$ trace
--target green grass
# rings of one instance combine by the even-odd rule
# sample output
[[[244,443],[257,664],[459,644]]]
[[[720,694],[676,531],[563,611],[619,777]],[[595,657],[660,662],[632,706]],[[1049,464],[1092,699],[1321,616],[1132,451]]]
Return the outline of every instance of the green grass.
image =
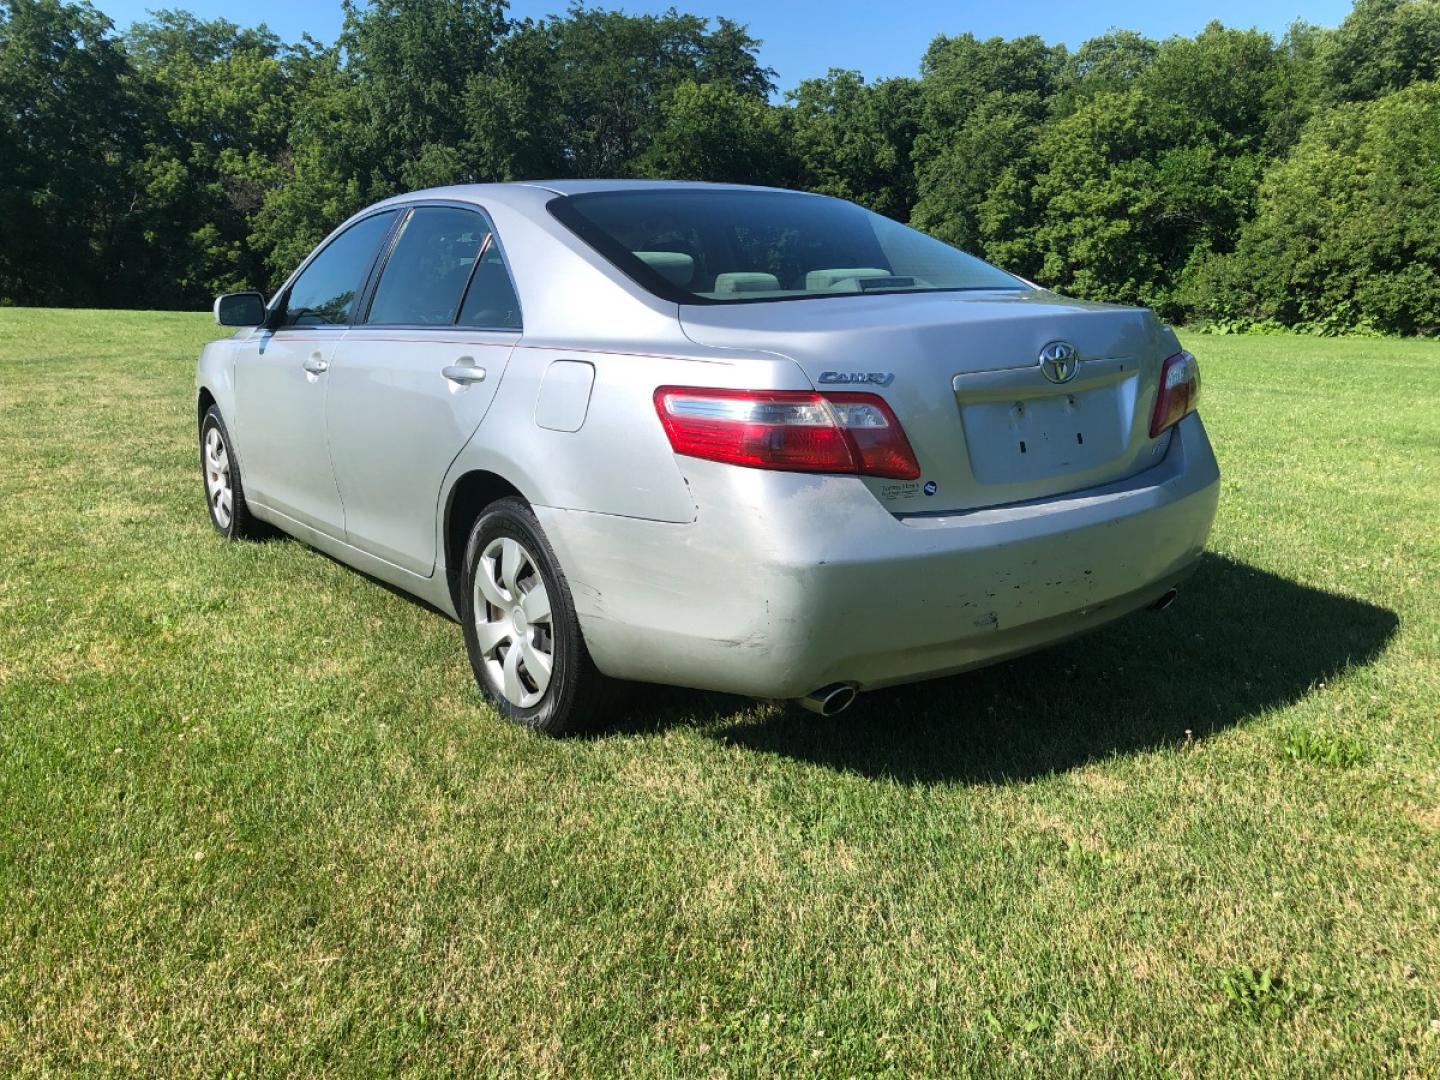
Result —
[[[0,310],[0,1075],[109,1071],[254,1074],[509,1071],[522,1074],[1025,1073],[1440,1074],[1440,348],[1435,343],[1188,336],[1207,377],[1203,410],[1226,474],[1211,555],[1172,609],[989,671],[869,697],[834,721],[715,695],[642,689],[619,725],[590,739],[547,742],[500,723],[476,694],[457,626],[292,541],[225,545],[206,522],[196,457],[191,381],[195,350],[215,329],[200,315]]]

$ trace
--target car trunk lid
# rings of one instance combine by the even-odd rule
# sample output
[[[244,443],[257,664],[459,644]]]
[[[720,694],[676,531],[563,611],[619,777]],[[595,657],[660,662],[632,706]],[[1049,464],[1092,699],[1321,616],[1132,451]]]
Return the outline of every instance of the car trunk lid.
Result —
[[[914,481],[866,479],[876,496],[894,513],[951,512],[1041,498],[1121,479],[1157,461],[1165,440],[1150,440],[1147,421],[1165,345],[1160,324],[1149,311],[1071,300],[1040,290],[906,293],[725,305],[681,306],[681,323],[690,339],[709,346],[767,350],[791,358],[819,389],[865,390],[883,397],[899,417],[920,464],[922,477]],[[1074,368],[1045,374],[1041,351],[1060,342],[1074,348]]]

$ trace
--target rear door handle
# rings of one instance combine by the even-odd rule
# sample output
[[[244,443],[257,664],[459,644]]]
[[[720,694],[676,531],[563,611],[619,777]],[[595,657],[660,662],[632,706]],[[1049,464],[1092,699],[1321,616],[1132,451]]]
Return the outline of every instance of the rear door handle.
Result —
[[[464,385],[482,382],[486,377],[486,370],[473,364],[465,365],[449,365],[442,369],[442,374],[447,380]]]
[[[320,354],[316,353],[304,360],[302,366],[306,372],[314,375],[318,375],[327,371],[329,366],[329,361],[324,358]]]

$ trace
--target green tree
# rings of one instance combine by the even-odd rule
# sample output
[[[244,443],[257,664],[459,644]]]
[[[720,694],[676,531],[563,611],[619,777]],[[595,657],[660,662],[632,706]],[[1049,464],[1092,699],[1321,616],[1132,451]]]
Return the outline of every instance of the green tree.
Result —
[[[1012,241],[1033,223],[1027,178],[1037,170],[1034,149],[1068,59],[1064,46],[1049,46],[1037,37],[979,40],[968,34],[953,38],[938,37],[924,56],[920,89],[920,128],[913,149],[918,196],[911,223],[966,250],[998,260],[1023,273],[1030,270],[1023,248]]]
[[[365,7],[347,0],[345,27],[337,47],[317,57],[293,126],[283,182],[268,193],[253,227],[252,242],[266,252],[273,279],[284,275],[335,223],[370,201],[404,190],[454,183],[548,176],[627,176],[660,171],[720,168],[728,175],[747,175],[736,154],[723,147],[684,145],[706,123],[716,132],[751,113],[766,117],[766,126],[744,131],[748,154],[763,143],[767,160],[780,154],[777,125],[764,110],[770,75],[754,59],[758,44],[733,23],[674,13],[639,17],[575,7],[564,18],[510,23],[501,0],[382,0]],[[705,102],[723,109],[715,118],[701,118],[694,109]]]
[[[63,4],[56,0],[9,0],[0,6],[0,300],[11,303],[71,305],[139,301],[146,285],[129,274],[125,237],[128,209],[133,199],[129,174],[141,135],[127,57],[113,36],[111,22],[87,3]]]
[[[1333,101],[1369,100],[1418,81],[1430,81],[1440,77],[1440,3],[1435,0],[1357,0],[1352,11],[1332,35],[1325,60],[1326,88]]]
[[[1144,54],[1130,41],[1122,78],[1105,74],[1102,88],[1072,92],[1056,99],[1071,109],[1050,119],[1035,146],[1034,224],[1009,241],[1021,264],[1047,285],[1085,297],[1152,305],[1171,318],[1182,314],[1176,288],[1212,253],[1232,250],[1253,209],[1254,192],[1270,149],[1296,103],[1284,93],[1287,60],[1268,35],[1210,24],[1197,38],[1173,38],[1161,44],[1150,62],[1137,65],[1133,58]],[[1082,84],[1092,76],[1093,69],[1075,73]]]
[[[662,178],[769,184],[789,181],[794,170],[788,156],[788,133],[782,125],[781,114],[755,95],[743,93],[725,82],[699,83],[686,81],[675,88],[663,107],[662,125],[637,163],[637,173]]]
[[[338,48],[331,47],[316,57],[313,74],[298,104],[288,148],[277,163],[281,175],[263,197],[261,211],[251,217],[248,244],[263,255],[267,286],[274,288],[335,225],[374,199],[393,192],[389,188],[374,186],[374,150],[350,77],[342,68]]]
[[[565,17],[520,23],[498,49],[495,65],[471,86],[465,105],[470,127],[500,177],[623,177],[635,174],[648,147],[667,121],[665,110],[683,83],[724,86],[740,97],[763,102],[771,91],[771,72],[755,59],[759,44],[738,25],[721,18],[712,30],[707,19],[671,11],[659,16],[638,16],[574,6]]]
[[[1010,40],[939,36],[924,54],[919,77],[867,81],[843,69],[801,83],[772,105],[773,77],[745,26],[675,11],[635,16],[573,4],[562,16],[512,21],[504,0],[345,0],[343,33],[333,45],[283,43],[265,28],[161,9],[120,36],[85,0],[0,0],[0,303],[197,305],[214,292],[244,284],[274,285],[337,223],[365,204],[401,191],[460,182],[542,177],[655,176],[783,184],[855,200],[1056,288],[1089,298],[1152,304],[1168,317],[1435,333],[1435,86],[1440,77],[1440,0],[1361,0],[1334,31],[1296,22],[1282,38],[1210,24],[1198,35],[1158,41],[1115,29],[1070,52],[1033,36]]]
[[[1070,59],[1067,79],[1071,89],[1079,89],[1086,93],[1121,90],[1131,87],[1154,63],[1161,47],[1159,43],[1136,32],[1123,30],[1111,30],[1105,34],[1086,41]]]
[[[306,51],[303,93],[295,108],[288,153],[278,161],[282,177],[265,194],[262,212],[252,219],[251,245],[264,253],[273,286],[338,222],[370,202],[404,190],[498,178],[500,170],[485,139],[477,137],[468,123],[464,104],[472,87],[485,78],[500,41],[509,28],[503,0],[379,0],[366,6],[345,0],[345,22],[339,41],[332,49]]]
[[[1315,116],[1292,153],[1267,174],[1261,187],[1259,211],[1235,253],[1210,260],[1187,291],[1190,309],[1205,319],[1235,325],[1267,323],[1306,327],[1323,333],[1354,330],[1433,335],[1440,333],[1440,83],[1417,83],[1371,102],[1352,103]]]
[[[908,220],[916,198],[912,149],[919,129],[920,87],[916,79],[892,78],[868,84],[858,72],[832,69],[825,77],[802,81],[787,97],[793,130],[791,137],[800,172],[800,183],[807,189],[851,200],[898,220]]]
[[[490,170],[479,160],[461,105],[471,84],[482,77],[493,61],[495,50],[510,27],[503,0],[373,0],[364,8],[354,0],[344,0],[345,25],[340,39],[355,117],[371,163],[371,186],[377,191],[422,187],[490,178]]]
[[[123,39],[136,69],[136,82],[147,113],[145,148],[135,167],[141,197],[133,217],[140,251],[154,263],[151,274],[167,279],[167,289],[154,298],[159,304],[198,304],[214,293],[265,281],[262,254],[249,243],[251,221],[269,192],[281,183],[299,84],[303,84],[304,54],[286,49],[264,26],[248,30],[225,20],[202,21],[185,12],[159,11],[147,22],[133,26]]]
[[[1040,221],[1013,243],[1036,268],[1033,275],[1048,286],[1084,297],[1138,303],[1155,303],[1157,287],[1171,276],[1173,260],[1184,260],[1183,232],[1195,222],[1195,209],[1178,206],[1165,187],[1193,182],[1209,161],[1163,146],[1172,142],[1177,118],[1151,97],[1133,90],[1095,93],[1074,111],[1046,128],[1035,153],[1043,166],[1032,191]]]
[[[1213,21],[1194,38],[1174,37],[1162,43],[1154,62],[1136,77],[1135,88],[1178,112],[1188,131],[1177,136],[1186,141],[1207,143],[1224,157],[1263,152],[1271,138],[1271,129],[1291,103],[1286,91],[1291,74],[1272,36],[1261,31],[1232,29]]]

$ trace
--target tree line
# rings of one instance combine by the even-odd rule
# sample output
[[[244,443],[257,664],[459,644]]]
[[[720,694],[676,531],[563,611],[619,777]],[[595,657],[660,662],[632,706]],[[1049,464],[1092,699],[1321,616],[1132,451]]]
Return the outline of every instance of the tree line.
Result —
[[[194,308],[229,288],[274,287],[330,228],[359,207],[399,191],[450,183],[548,177],[661,177],[775,184],[850,198],[1056,290],[1081,297],[1147,304],[1167,318],[1233,328],[1295,327],[1317,332],[1440,334],[1440,0],[1360,0],[1336,29],[1296,23],[1281,37],[1212,23],[1196,36],[1156,40],[1118,29],[1071,49],[1032,37],[982,40],[968,34],[935,37],[914,76],[870,81],[843,69],[800,83],[777,100],[775,78],[745,26],[676,12],[636,16],[577,5],[552,19],[512,19],[503,0],[346,0],[339,40],[284,42],[268,30],[166,9],[122,31],[86,2],[0,0],[0,304]]]

